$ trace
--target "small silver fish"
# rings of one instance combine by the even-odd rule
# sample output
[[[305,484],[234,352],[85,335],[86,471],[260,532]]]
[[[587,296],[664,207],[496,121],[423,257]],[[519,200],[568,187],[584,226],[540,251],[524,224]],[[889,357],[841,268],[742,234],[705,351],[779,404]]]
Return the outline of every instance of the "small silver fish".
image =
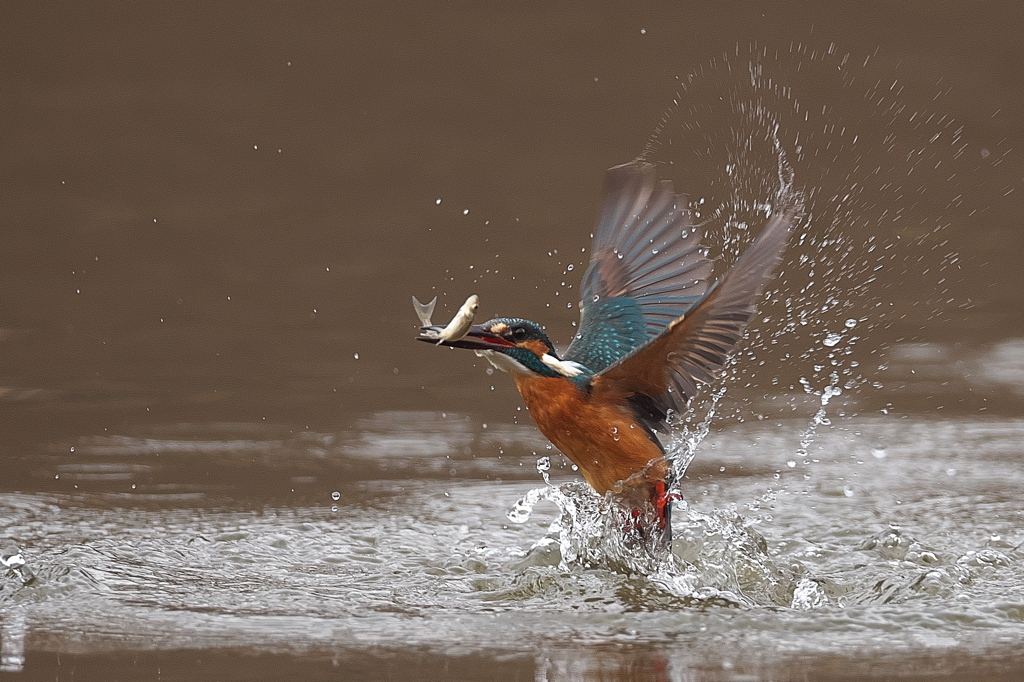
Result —
[[[437,339],[437,343],[456,341],[464,337],[470,330],[479,307],[479,298],[475,294],[468,297],[463,305],[444,329],[438,329],[436,325],[424,325],[422,333],[426,338]],[[416,301],[417,314],[429,307],[432,313],[434,301],[424,307]],[[422,321],[424,316],[420,315]]]
[[[438,298],[435,296],[432,301],[426,304],[421,303],[415,296],[412,296],[413,306],[422,326],[427,327],[432,326],[431,318]]]

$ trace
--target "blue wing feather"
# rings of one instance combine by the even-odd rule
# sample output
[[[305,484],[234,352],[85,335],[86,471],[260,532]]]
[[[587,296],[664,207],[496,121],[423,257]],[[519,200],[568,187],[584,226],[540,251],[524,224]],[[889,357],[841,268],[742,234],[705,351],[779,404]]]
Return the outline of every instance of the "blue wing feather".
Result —
[[[613,364],[631,349],[643,344],[647,338],[645,318],[641,308],[635,299],[628,297],[612,297],[593,303],[587,312],[582,316],[579,331],[573,343],[565,354],[566,358],[582,364],[593,372],[597,372]]]
[[[668,429],[668,414],[682,412],[700,384],[708,384],[723,367],[755,312],[757,299],[780,260],[799,207],[795,205],[771,217],[763,231],[737,262],[684,317],[677,318],[661,333],[594,375],[586,378],[593,393],[629,399],[637,408],[637,416],[647,429],[664,431]]]
[[[658,181],[653,164],[635,161],[608,169],[606,174],[604,200],[595,231],[590,263],[584,275],[581,290],[581,319],[578,333],[564,354],[566,359],[581,363],[593,372],[600,372],[661,332],[702,298],[707,289],[712,264],[705,256],[690,216],[685,197],[675,194],[670,181]]]

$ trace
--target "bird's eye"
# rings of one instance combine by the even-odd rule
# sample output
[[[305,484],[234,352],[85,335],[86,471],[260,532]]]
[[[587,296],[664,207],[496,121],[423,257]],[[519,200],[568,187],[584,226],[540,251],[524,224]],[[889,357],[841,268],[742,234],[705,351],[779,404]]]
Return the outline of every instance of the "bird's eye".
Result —
[[[514,342],[521,342],[527,340],[528,333],[526,329],[520,327],[518,328],[514,328],[511,332],[511,337]]]

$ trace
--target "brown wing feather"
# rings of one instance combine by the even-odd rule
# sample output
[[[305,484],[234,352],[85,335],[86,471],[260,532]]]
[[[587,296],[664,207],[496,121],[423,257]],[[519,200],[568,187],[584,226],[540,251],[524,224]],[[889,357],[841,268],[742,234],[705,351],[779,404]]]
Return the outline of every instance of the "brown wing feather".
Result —
[[[662,415],[650,414],[646,420],[650,428],[663,431],[666,427],[664,413],[669,409],[680,412],[697,391],[698,385],[709,383],[724,366],[729,354],[741,338],[756,309],[755,302],[779,261],[786,244],[794,214],[788,210],[771,218],[760,236],[729,271],[687,315],[677,318],[661,333],[594,377],[591,386],[595,394],[605,392],[610,397],[625,398],[658,408]]]
[[[658,180],[655,167],[648,162],[637,160],[608,169],[605,179],[604,198],[595,231],[590,263],[581,282],[581,319],[577,335],[563,355],[566,359],[579,362],[595,372],[604,369],[661,332],[675,319],[686,312],[705,294],[712,267],[701,246],[699,230],[694,229],[685,197],[674,192],[671,180]]]

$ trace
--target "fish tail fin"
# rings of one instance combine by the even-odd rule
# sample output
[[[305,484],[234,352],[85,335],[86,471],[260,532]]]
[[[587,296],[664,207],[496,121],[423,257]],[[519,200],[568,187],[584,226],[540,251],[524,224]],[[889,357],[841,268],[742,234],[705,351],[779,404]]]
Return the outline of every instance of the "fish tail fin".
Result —
[[[436,295],[429,303],[425,304],[421,303],[415,296],[412,296],[412,300],[414,309],[423,326],[432,326],[431,319],[437,300]]]

